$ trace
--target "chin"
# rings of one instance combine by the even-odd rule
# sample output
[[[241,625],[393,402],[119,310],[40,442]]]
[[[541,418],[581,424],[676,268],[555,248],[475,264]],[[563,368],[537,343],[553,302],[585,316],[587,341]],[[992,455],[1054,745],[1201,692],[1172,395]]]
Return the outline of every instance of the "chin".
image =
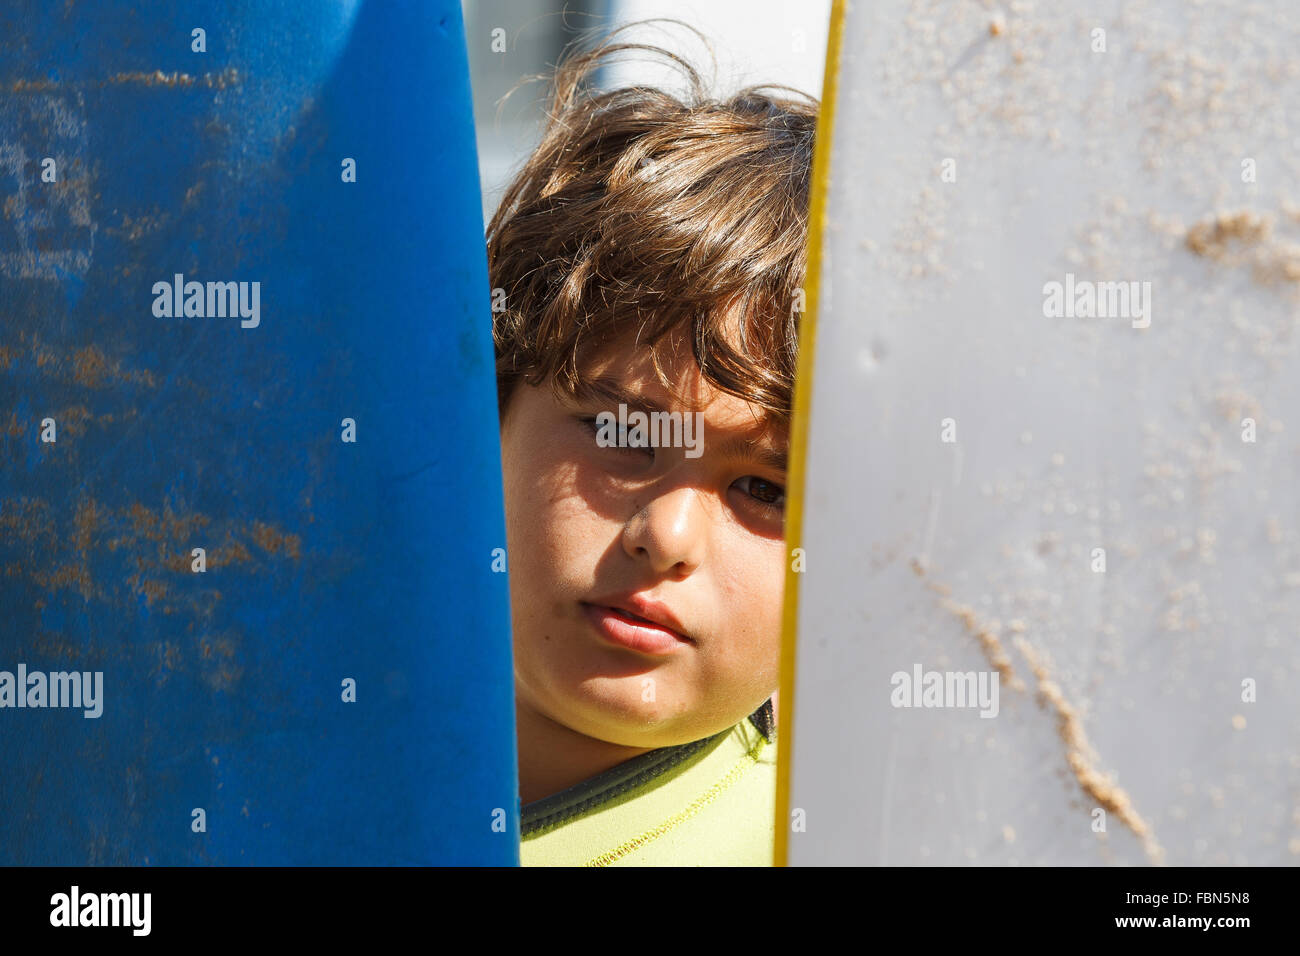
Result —
[[[669,716],[681,710],[662,700],[652,702],[642,701],[639,680],[634,686],[618,693],[593,693],[589,690],[581,695],[580,701],[571,702],[565,711],[574,719],[562,721],[575,730],[588,736],[621,746],[655,748],[688,742],[708,734],[693,735],[691,730]]]

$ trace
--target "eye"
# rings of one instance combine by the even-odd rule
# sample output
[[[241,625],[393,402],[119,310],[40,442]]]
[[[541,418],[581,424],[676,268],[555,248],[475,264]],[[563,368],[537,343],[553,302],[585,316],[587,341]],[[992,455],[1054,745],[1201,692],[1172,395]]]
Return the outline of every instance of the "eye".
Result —
[[[760,509],[775,514],[783,513],[784,503],[784,488],[779,484],[753,475],[743,477],[736,482],[736,486],[751,498]]]
[[[617,438],[619,444],[611,446],[601,446],[595,440],[602,430],[595,416],[580,417],[576,420],[590,433],[593,440],[593,444],[601,451],[630,454],[644,453],[653,459],[655,451],[654,447],[634,447],[626,445],[627,435],[627,429],[618,429]]]

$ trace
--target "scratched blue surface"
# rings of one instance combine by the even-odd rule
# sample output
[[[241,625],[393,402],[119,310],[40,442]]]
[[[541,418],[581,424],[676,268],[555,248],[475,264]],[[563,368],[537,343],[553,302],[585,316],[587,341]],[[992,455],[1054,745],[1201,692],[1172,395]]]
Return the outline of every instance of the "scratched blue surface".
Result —
[[[456,0],[368,3],[49,3],[37,0],[0,9],[0,544],[0,670],[103,671],[103,717],[88,720],[76,709],[0,709],[0,864],[515,864],[519,856],[507,576],[492,570],[492,550],[505,545],[487,280],[463,28]],[[152,285],[179,273],[191,281],[260,281],[260,326],[244,329],[238,317],[156,318]],[[340,181],[344,156],[357,160],[357,183]],[[206,548],[207,572],[191,571],[193,547]],[[40,181],[45,156],[56,159],[57,182]],[[206,29],[206,53],[191,50],[192,28]],[[356,443],[341,441],[343,418],[356,420]],[[40,441],[44,418],[55,419],[57,442]],[[343,679],[356,679],[356,703],[341,700]],[[194,808],[206,811],[206,833],[192,830]]]

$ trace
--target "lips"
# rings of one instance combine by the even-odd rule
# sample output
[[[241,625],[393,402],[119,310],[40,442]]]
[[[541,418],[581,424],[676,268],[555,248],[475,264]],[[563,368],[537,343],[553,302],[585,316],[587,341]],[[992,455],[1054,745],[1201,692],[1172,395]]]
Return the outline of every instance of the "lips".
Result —
[[[664,604],[636,595],[622,595],[582,603],[584,614],[606,641],[624,647],[647,654],[660,655],[677,652],[695,643],[677,617]]]
[[[613,610],[616,610],[622,613],[636,621],[652,624],[658,623],[647,618],[639,616],[624,608],[618,607],[614,607]]]
[[[665,604],[647,596],[635,593],[608,596],[588,603],[609,608],[622,613],[634,620],[654,625],[675,633],[678,638],[690,641],[692,637],[675,613]]]

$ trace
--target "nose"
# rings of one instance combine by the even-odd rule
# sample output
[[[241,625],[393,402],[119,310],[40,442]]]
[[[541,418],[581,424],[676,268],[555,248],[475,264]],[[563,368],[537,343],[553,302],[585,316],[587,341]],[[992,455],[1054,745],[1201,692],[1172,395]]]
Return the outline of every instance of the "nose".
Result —
[[[677,487],[656,496],[626,523],[623,535],[624,550],[634,559],[648,561],[657,574],[685,578],[703,563],[706,546],[708,518],[702,493],[693,487]]]

